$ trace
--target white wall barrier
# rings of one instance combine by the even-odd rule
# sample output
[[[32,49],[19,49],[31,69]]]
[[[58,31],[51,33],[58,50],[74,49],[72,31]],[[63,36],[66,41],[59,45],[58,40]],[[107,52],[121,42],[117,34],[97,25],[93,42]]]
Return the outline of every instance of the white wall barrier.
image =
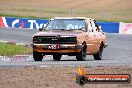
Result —
[[[132,23],[126,23],[120,22],[119,29],[119,33],[122,34],[132,34]]]

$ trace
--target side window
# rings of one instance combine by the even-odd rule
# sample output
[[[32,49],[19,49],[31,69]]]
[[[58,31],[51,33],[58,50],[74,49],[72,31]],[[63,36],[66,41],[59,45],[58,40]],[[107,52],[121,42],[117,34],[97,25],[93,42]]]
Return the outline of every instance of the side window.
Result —
[[[97,32],[97,28],[94,21],[92,20],[91,20],[93,31],[93,32]]]
[[[88,21],[88,32],[93,32],[92,29],[93,31],[91,21],[89,19]]]
[[[97,29],[98,33],[100,30],[100,29],[98,24],[95,20],[95,25]]]

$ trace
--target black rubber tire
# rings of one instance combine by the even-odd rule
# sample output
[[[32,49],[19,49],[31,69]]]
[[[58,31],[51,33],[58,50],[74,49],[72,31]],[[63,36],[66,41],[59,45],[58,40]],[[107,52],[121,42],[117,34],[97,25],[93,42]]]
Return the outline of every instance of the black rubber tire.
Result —
[[[98,53],[97,53],[94,55],[93,56],[95,60],[101,60],[102,58],[103,49],[103,45],[101,45],[99,50]]]
[[[62,56],[61,54],[53,54],[53,59],[56,61],[60,61],[60,60]]]
[[[80,85],[84,85],[87,81],[86,77],[82,76],[78,76],[76,79],[76,83],[78,83]]]
[[[85,45],[83,45],[81,50],[78,54],[77,52],[76,59],[79,61],[85,61],[86,59],[86,50],[87,46]]]
[[[33,52],[33,57],[35,61],[42,61],[43,57],[42,53],[41,53],[34,51]]]

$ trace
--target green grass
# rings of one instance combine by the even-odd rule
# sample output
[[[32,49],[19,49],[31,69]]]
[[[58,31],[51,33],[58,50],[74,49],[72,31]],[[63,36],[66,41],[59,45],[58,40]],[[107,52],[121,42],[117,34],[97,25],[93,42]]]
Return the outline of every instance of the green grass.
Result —
[[[27,1],[19,0],[1,0],[0,7],[0,15],[3,16],[12,17],[25,18],[42,19],[48,19],[54,17],[76,16],[80,16],[93,18],[100,21],[106,21],[123,22],[132,22],[132,16],[131,18],[132,12],[132,4],[131,6],[132,0],[108,0],[110,1],[104,0],[75,0],[77,1],[69,0],[33,0],[25,0]]]
[[[23,18],[27,18],[36,19],[46,19],[47,20],[51,18],[52,17],[44,17],[30,16],[22,16],[18,15],[6,14],[0,14],[0,16],[9,17]],[[131,19],[127,19],[123,20],[118,19],[114,20],[116,19],[112,20],[108,19],[110,20],[106,19],[100,19],[102,18],[98,19],[94,18],[98,21],[107,22],[122,22],[131,23],[132,21]]]
[[[23,54],[25,55],[26,54],[31,54],[32,52],[32,48],[28,48],[20,45],[9,44],[3,43],[0,42],[0,56],[10,56],[20,54],[18,55]]]
[[[6,14],[0,14],[0,16],[9,17],[11,17],[21,18],[25,18],[38,19],[50,19],[46,17],[42,17],[32,16],[22,16],[18,15]]]
[[[7,14],[9,15],[5,14],[0,14],[0,16],[9,17],[23,18],[27,18],[36,19],[46,19],[47,20],[51,18],[49,17],[44,17],[30,16],[23,16],[17,15]],[[96,19],[97,21],[108,22],[124,22],[131,23],[132,21],[132,20],[127,19],[125,20],[115,20],[101,19]]]
[[[42,8],[42,9],[30,7],[31,8],[23,8],[25,7],[21,8],[20,8],[15,7],[11,8],[11,10],[6,10],[6,12],[0,12],[0,16],[10,17],[23,18],[39,19],[49,19],[53,17],[66,16],[81,16],[93,18],[97,20],[97,21],[112,22],[124,22],[131,23],[132,21],[131,16],[130,18],[131,12],[131,10],[130,9],[119,11],[120,10],[113,11],[115,10],[106,11],[108,10],[101,11],[103,10],[98,10],[94,9],[96,10],[86,9],[87,8],[83,9],[82,8],[78,9],[74,8],[75,9],[57,8]],[[3,9],[0,9],[1,10],[3,11]]]
[[[67,13],[67,9],[55,8],[44,8],[40,9],[34,8],[12,8],[13,11],[18,11],[31,12],[39,12],[50,13],[55,14],[53,13],[62,14],[66,14]]]

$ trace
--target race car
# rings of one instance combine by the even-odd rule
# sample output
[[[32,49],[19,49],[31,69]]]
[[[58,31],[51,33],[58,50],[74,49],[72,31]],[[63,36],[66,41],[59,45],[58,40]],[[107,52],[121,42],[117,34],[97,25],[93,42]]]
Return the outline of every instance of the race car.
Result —
[[[53,19],[52,17],[44,28],[40,28],[38,33],[34,34],[33,39],[33,57],[35,61],[42,61],[44,55],[53,55],[53,59],[56,61],[58,61],[61,59],[62,55],[75,56],[78,61],[82,61],[86,60],[86,55],[93,55],[94,59],[96,60],[100,60],[102,59],[102,55],[103,49],[107,46],[105,33],[101,30],[101,27],[97,24],[95,20],[91,18],[81,17],[54,17]]]

